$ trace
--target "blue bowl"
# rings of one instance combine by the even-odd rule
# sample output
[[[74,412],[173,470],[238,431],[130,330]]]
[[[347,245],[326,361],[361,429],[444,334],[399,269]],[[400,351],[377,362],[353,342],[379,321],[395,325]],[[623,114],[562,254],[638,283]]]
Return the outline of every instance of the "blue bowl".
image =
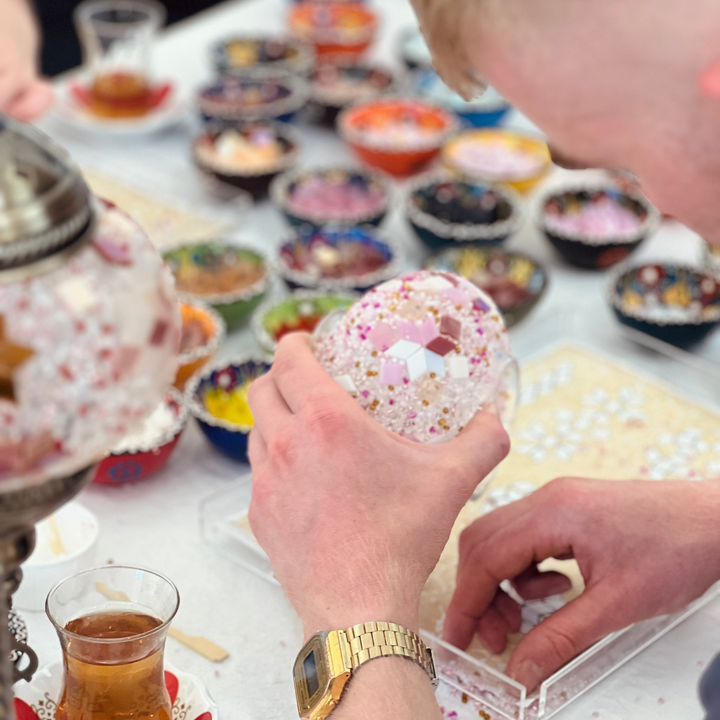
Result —
[[[642,265],[622,271],[614,277],[608,288],[609,301],[618,320],[627,326],[684,349],[691,347],[706,338],[720,323],[720,282],[713,277],[684,266],[657,263]]]
[[[398,253],[389,240],[379,235],[373,226],[364,227],[311,229],[306,227],[281,244],[278,254],[277,263],[279,274],[291,289],[303,289],[323,290],[335,292],[352,291],[362,292],[397,275],[401,269]],[[346,272],[329,273],[317,264],[316,260],[320,252],[336,253],[337,262],[341,261],[341,253],[347,250],[354,251],[356,257],[361,252],[372,253],[383,262],[376,269],[361,273]]]
[[[249,384],[269,370],[272,360],[265,356],[250,356],[232,362],[214,365],[193,376],[186,389],[186,398],[190,411],[196,419],[202,431],[215,448],[228,457],[240,462],[248,463],[248,441],[251,425],[237,424],[215,416],[209,412],[206,401],[208,392],[215,390],[231,391]]]

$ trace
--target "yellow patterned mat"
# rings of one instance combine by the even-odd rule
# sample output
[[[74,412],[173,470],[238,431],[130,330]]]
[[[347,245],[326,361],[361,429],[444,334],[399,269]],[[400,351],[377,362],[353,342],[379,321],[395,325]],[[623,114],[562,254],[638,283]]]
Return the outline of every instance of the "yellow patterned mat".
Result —
[[[482,496],[465,507],[456,523],[450,541],[425,589],[421,611],[421,626],[431,632],[440,633],[445,612],[452,596],[457,562],[457,540],[461,530],[482,514],[525,495],[556,477],[573,476],[612,479],[644,478],[653,480],[676,479],[698,480],[720,477],[720,414],[687,400],[668,387],[606,358],[572,344],[564,344],[523,365],[520,398],[512,433],[512,452],[498,469]],[[498,669],[504,669],[510,653],[520,639],[519,634],[512,639],[505,653],[494,658],[476,640],[468,652]],[[562,568],[573,578],[576,593],[582,590],[582,583],[574,561],[554,565]]]
[[[94,193],[112,202],[131,216],[140,224],[158,249],[163,251],[179,244],[199,240],[215,239],[223,234],[228,228],[227,224],[216,222],[163,203],[139,190],[127,186],[113,179],[83,167],[83,176]]]

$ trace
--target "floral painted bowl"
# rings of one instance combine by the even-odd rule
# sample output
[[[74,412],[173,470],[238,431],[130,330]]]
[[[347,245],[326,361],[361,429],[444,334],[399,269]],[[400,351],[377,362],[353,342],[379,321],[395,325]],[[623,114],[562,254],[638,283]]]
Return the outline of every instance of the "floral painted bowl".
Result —
[[[236,187],[249,193],[256,201],[267,195],[270,183],[280,173],[289,170],[297,161],[299,144],[291,128],[286,125],[265,121],[250,121],[236,126],[207,130],[196,138],[193,145],[193,156],[196,164],[206,177],[213,181]]]
[[[300,288],[334,291],[363,291],[398,274],[400,265],[397,251],[387,239],[381,238],[373,228],[352,227],[348,228],[303,229],[281,245],[277,259],[278,273],[292,290]]]
[[[252,327],[256,339],[263,350],[273,354],[280,339],[288,333],[298,331],[312,332],[324,317],[335,310],[347,310],[359,297],[349,292],[339,293],[320,291],[297,290],[285,297],[268,301],[259,307],[253,316]]]
[[[454,273],[467,279],[489,295],[493,299],[500,310],[507,326],[511,327],[528,315],[537,304],[547,288],[548,280],[546,272],[537,262],[520,253],[508,252],[497,248],[453,247],[444,250],[428,259],[424,265],[425,269],[436,271]]]
[[[177,371],[174,386],[181,392],[189,378],[211,359],[225,338],[226,332],[225,322],[220,314],[213,308],[204,302],[185,296],[180,303],[180,307],[182,319],[182,329]]]
[[[333,126],[341,110],[355,103],[366,101],[388,92],[393,88],[394,80],[392,73],[384,68],[354,63],[326,64],[317,67],[311,75],[311,100],[316,109],[316,115],[319,122]]]
[[[427,68],[414,71],[410,81],[410,90],[416,96],[445,108],[456,115],[467,125],[474,127],[496,127],[508,113],[511,107],[507,100],[492,87],[488,87],[482,96],[470,102],[466,101],[459,95],[449,88],[432,68]]]
[[[336,167],[295,171],[279,176],[273,183],[270,190],[273,201],[281,210],[291,225],[298,226],[309,225],[317,229],[329,224],[339,224],[352,226],[364,224],[379,225],[385,216],[391,200],[391,190],[388,182],[378,174],[367,171]]]
[[[186,401],[190,411],[197,421],[202,431],[215,448],[228,457],[241,462],[248,463],[248,438],[254,422],[248,403],[247,395],[250,384],[270,369],[272,359],[265,356],[252,356],[208,367],[193,377],[186,390]]]
[[[552,165],[549,150],[545,141],[537,136],[504,129],[469,129],[459,133],[448,140],[442,148],[441,157],[446,168],[462,177],[489,182],[501,183],[514,189],[523,194],[534,188],[549,171]]]
[[[58,661],[41,668],[33,677],[31,682],[20,682],[13,687],[14,695],[14,709],[17,720],[54,720],[62,691],[64,674],[62,662]],[[202,682],[195,676],[178,670],[166,661],[164,674],[165,684],[169,694],[172,707],[172,717],[179,720],[219,720],[218,709]]]
[[[401,33],[398,42],[398,53],[406,68],[411,71],[419,69],[432,69],[433,66],[431,53],[423,36],[417,27],[409,28]]]
[[[497,245],[518,230],[523,220],[520,202],[515,193],[503,187],[455,180],[444,175],[434,175],[421,178],[410,186],[406,202],[406,215],[418,237],[431,249],[462,245]]]
[[[332,0],[305,0],[291,7],[288,16],[288,23],[291,31],[299,40],[310,43],[314,46],[317,62],[357,61],[367,51],[375,36],[378,23],[377,15],[372,9],[360,2]]]
[[[213,84],[202,89],[198,96],[198,106],[204,121],[219,124],[251,120],[276,120],[288,122],[292,121],[296,113],[306,105],[310,93],[308,81],[288,73],[283,74],[259,73],[255,76],[242,78],[225,77]]]
[[[159,470],[167,463],[179,441],[187,421],[187,411],[182,395],[174,388],[170,388],[162,402],[150,416],[144,420],[142,426],[135,432],[123,439],[98,466],[93,482],[101,484],[117,486],[146,479]]]
[[[307,76],[313,66],[315,58],[313,48],[306,43],[291,39],[251,35],[238,35],[226,39],[214,45],[212,49],[212,57],[217,73],[222,76],[248,77],[254,75],[258,71],[287,72],[303,76]]]
[[[619,190],[615,185],[584,186],[556,189],[541,199],[538,224],[545,235],[568,263],[585,269],[604,269],[626,259],[657,226],[659,221],[659,214],[642,194]]]
[[[338,117],[337,125],[339,134],[364,163],[396,176],[406,176],[419,171],[437,155],[443,143],[457,128],[457,121],[452,114],[441,108],[421,100],[410,98],[389,97],[367,102],[345,109]]]
[[[720,283],[716,278],[687,267],[669,264],[646,264],[622,270],[615,275],[608,287],[609,302],[617,317],[626,326],[646,333],[663,341],[685,349],[701,341],[720,324]]]
[[[163,258],[175,277],[177,293],[187,295],[210,304],[224,319],[228,329],[234,329],[246,321],[265,296],[269,284],[267,264],[262,255],[250,248],[217,242],[201,242],[175,248],[165,253]]]

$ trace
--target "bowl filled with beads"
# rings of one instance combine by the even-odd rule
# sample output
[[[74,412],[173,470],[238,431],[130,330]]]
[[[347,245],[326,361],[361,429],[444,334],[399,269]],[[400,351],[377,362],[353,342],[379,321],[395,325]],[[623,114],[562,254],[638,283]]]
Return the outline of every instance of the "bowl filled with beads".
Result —
[[[424,265],[426,269],[438,272],[449,272],[454,273],[468,280],[492,298],[503,317],[508,328],[523,320],[537,304],[547,289],[548,279],[546,271],[536,261],[521,253],[509,252],[499,248],[454,247],[445,249],[429,258]]]
[[[608,297],[610,305],[620,322],[633,329],[641,331],[670,344],[686,349],[703,340],[720,325],[720,283],[716,278],[689,267],[667,263],[655,263],[620,269],[608,284]]]
[[[539,226],[549,240],[567,262],[578,267],[589,269],[603,269],[626,259],[657,226],[660,215],[642,194],[619,190],[615,185],[583,186],[554,189],[540,200]]]
[[[212,365],[195,375],[186,388],[186,401],[190,412],[211,444],[223,454],[237,461],[248,463],[248,438],[254,422],[248,402],[248,393],[251,383],[269,370],[272,362],[271,358],[261,355],[250,355],[232,361]]]
[[[182,391],[188,379],[213,357],[224,340],[226,332],[226,325],[221,315],[209,305],[201,301],[185,296],[180,302],[182,321],[181,338],[178,359],[178,368],[174,384],[176,388]]]
[[[363,291],[398,274],[400,266],[398,253],[389,240],[379,235],[376,229],[369,227],[329,227],[321,229],[301,229],[281,245],[277,260],[278,273],[291,289],[303,288],[336,291]]]
[[[259,72],[287,72],[303,76],[307,75],[313,66],[315,58],[313,47],[296,39],[253,35],[237,35],[216,43],[212,49],[212,58],[218,75],[244,77],[251,76]]]
[[[441,106],[457,115],[465,124],[474,127],[493,127],[498,125],[512,108],[505,98],[492,87],[488,87],[480,97],[471,101],[466,101],[459,95],[449,88],[432,68],[426,68],[415,71],[410,79],[410,89],[412,93],[423,99]]]
[[[174,388],[170,388],[165,397],[149,417],[143,421],[139,428],[127,436],[111,450],[110,454],[102,460],[98,466],[93,482],[101,484],[117,486],[146,479],[159,470],[167,463],[179,441],[185,426],[187,417],[187,409],[182,395]]]
[[[291,7],[288,16],[288,25],[295,38],[313,45],[318,63],[346,61],[358,61],[370,46],[376,34],[378,22],[377,14],[369,7],[361,2],[334,0],[305,0]]]
[[[385,216],[391,200],[391,190],[388,182],[381,175],[368,171],[337,167],[291,171],[278,177],[271,186],[271,197],[290,223],[295,226],[308,225],[316,229],[329,224],[356,225],[366,224],[379,225]]]
[[[357,295],[349,292],[338,292],[297,290],[285,297],[269,300],[258,308],[252,317],[252,329],[258,343],[265,352],[274,353],[281,338],[288,333],[297,331],[312,332],[325,316],[336,310],[345,310],[357,299]]]
[[[418,237],[431,249],[461,245],[497,245],[518,230],[523,220],[520,201],[514,192],[501,186],[457,180],[442,174],[422,177],[410,185],[405,205],[406,216]]]
[[[246,321],[265,296],[269,283],[267,264],[263,256],[251,248],[226,243],[207,241],[180,246],[164,253],[163,258],[175,277],[176,289],[179,294],[193,297],[209,304],[221,315],[229,329],[234,329]]]
[[[346,109],[339,114],[337,124],[338,132],[363,162],[396,176],[407,176],[419,171],[436,156],[445,140],[457,130],[457,120],[453,115],[442,108],[422,100],[411,98],[387,97],[365,102]]]
[[[548,146],[542,138],[532,135],[504,129],[486,129],[466,129],[448,140],[443,147],[441,155],[443,163],[447,169],[464,177],[487,182],[503,183],[522,193],[532,190],[549,171],[552,165]]]
[[[214,83],[201,89],[198,95],[198,107],[204,121],[219,124],[251,120],[277,120],[285,122],[292,121],[296,113],[306,105],[310,94],[309,83],[305,79],[290,74],[260,73],[251,77],[232,77],[226,76]]]
[[[354,63],[343,63],[319,65],[313,72],[311,78],[311,100],[316,109],[316,116],[321,123],[333,126],[340,111],[352,104],[368,100],[390,91],[395,83],[391,71],[381,67]]]
[[[208,129],[196,138],[193,145],[193,157],[197,166],[210,182],[234,187],[249,193],[256,201],[267,195],[270,183],[279,173],[289,170],[297,161],[299,144],[291,128],[284,124],[265,121],[249,121],[236,126]]]

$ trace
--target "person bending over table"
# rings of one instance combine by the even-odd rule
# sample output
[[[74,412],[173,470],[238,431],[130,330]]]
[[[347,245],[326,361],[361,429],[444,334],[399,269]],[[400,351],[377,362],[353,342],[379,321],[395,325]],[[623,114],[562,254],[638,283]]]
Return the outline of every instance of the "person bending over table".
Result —
[[[385,431],[314,360],[307,335],[293,333],[281,341],[271,371],[252,385],[249,399],[256,423],[249,440],[254,482],[249,522],[272,562],[276,576],[303,621],[306,639],[316,632],[351,628],[356,664],[361,648],[381,658],[355,669],[332,720],[387,717],[396,720],[441,717],[425,664],[395,658],[390,637],[365,623],[392,623],[417,632],[420,594],[441,553],[459,511],[478,484],[508,452],[509,440],[496,417],[488,411],[479,414],[454,441],[434,446],[419,445]],[[720,245],[720,4],[715,0],[602,0],[415,0],[416,10],[442,76],[454,87],[469,95],[481,75],[542,128],[564,155],[590,166],[623,167],[637,174],[651,201]],[[520,628],[520,608],[499,586],[507,578],[522,597],[532,599],[566,591],[570,582],[560,574],[538,572],[537,564],[548,557],[576,559],[586,583],[585,592],[528,633],[511,656],[506,672],[530,690],[606,634],[651,616],[676,611],[705,592],[720,576],[720,483],[611,481],[563,478],[474,522],[461,536],[457,586],[444,626],[444,639],[464,649],[476,633],[494,653],[504,649],[507,635]],[[305,650],[296,666],[310,695],[324,680],[316,666],[322,658]],[[704,680],[703,699],[719,719],[720,671]],[[392,631],[392,641],[412,644],[405,630]],[[334,709],[335,697],[315,714],[322,718]]]

